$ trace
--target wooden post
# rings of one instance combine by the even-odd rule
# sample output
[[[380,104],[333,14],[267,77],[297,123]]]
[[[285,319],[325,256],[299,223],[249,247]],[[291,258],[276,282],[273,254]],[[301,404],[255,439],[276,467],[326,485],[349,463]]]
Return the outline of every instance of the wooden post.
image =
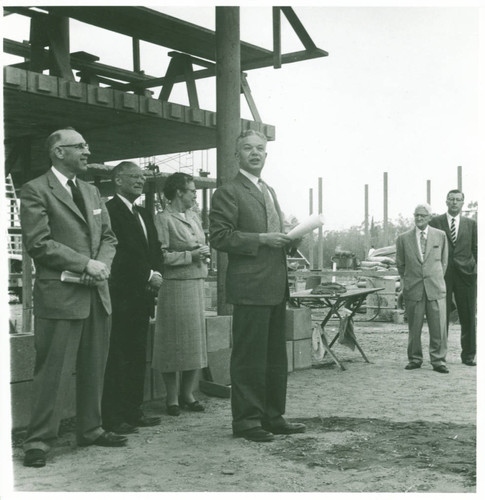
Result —
[[[369,220],[369,191],[368,184],[365,184],[364,195],[365,200],[364,201],[364,231],[365,251],[364,260],[367,256],[370,248]]]
[[[463,167],[459,166],[457,168],[457,190],[458,188],[461,192],[462,190],[462,168]]]
[[[313,232],[308,236],[310,236],[309,251],[309,255],[310,269],[312,270],[315,268],[314,263],[314,247]],[[309,190],[309,215],[313,215],[313,190],[311,187]]]
[[[323,271],[323,233],[322,226],[319,226],[318,235],[318,269]],[[322,195],[323,191],[322,184],[322,179],[320,176],[318,179],[318,212],[320,215],[323,211],[323,199]]]
[[[388,225],[388,173],[384,171],[383,182],[384,183],[383,192],[384,203],[383,210],[383,246],[387,246],[389,238]]]
[[[25,248],[22,244],[22,333],[31,333],[33,330],[32,320],[33,310],[32,275],[32,261]]]
[[[431,205],[431,180],[427,180],[427,194],[426,199],[428,204]]]
[[[140,49],[140,43],[139,39],[135,38],[132,38],[133,61],[133,71],[136,72],[140,72],[141,68]]]
[[[217,123],[217,186],[223,185],[237,174],[237,168],[235,160],[235,141],[241,130],[240,113],[241,66],[240,61],[240,30],[239,7],[216,7],[216,101]],[[230,314],[232,308],[226,303],[225,290],[225,282],[227,267],[227,254],[223,252],[217,252],[217,311],[220,316]]]

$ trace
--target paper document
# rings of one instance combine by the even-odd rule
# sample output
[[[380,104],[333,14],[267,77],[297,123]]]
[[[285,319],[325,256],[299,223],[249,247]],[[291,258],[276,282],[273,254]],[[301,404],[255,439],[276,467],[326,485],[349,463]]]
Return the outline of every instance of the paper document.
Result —
[[[63,271],[61,274],[60,280],[63,282],[72,283],[81,283],[81,274],[76,273],[68,271]]]
[[[286,234],[292,239],[297,239],[301,238],[305,235],[320,227],[324,224],[324,218],[323,214],[313,214],[306,219],[291,230]]]

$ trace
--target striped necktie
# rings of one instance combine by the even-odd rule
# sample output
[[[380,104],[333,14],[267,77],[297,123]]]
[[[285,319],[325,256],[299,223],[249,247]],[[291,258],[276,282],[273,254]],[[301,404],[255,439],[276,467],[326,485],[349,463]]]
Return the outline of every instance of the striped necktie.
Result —
[[[266,210],[267,228],[267,232],[281,232],[281,226],[280,219],[276,210],[274,203],[270,194],[268,188],[264,182],[259,178],[258,183],[264,198],[264,202]]]
[[[451,233],[451,238],[453,243],[455,245],[457,236],[456,235],[456,231],[455,218],[452,218],[451,221],[451,225],[450,229]]]
[[[426,249],[426,239],[424,231],[421,231],[420,242],[422,253],[423,257],[424,257]]]

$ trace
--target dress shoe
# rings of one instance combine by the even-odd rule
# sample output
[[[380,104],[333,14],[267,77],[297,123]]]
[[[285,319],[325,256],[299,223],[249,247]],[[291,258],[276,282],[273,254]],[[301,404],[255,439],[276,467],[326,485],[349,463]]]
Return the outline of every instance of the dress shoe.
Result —
[[[306,430],[306,426],[301,423],[293,423],[285,422],[278,425],[273,426],[269,425],[262,425],[263,429],[274,434],[288,435],[291,434],[304,433]]]
[[[465,360],[463,361],[462,362],[462,363],[468,366],[476,366],[476,361],[472,360]]]
[[[248,440],[256,442],[269,442],[274,440],[274,436],[272,433],[265,430],[261,427],[256,427],[254,428],[248,429],[240,431],[234,431],[233,433],[234,437],[242,437]]]
[[[28,449],[25,453],[23,465],[27,467],[35,467],[37,468],[46,466],[46,452],[41,449]]]
[[[444,365],[440,365],[438,366],[433,366],[433,370],[439,373],[441,373],[445,374],[449,373],[449,369]]]
[[[180,414],[180,409],[179,405],[173,404],[175,405],[167,405],[167,414],[171,416],[179,416]]]
[[[98,438],[91,442],[81,442],[79,446],[86,446],[93,445],[107,447],[118,447],[125,446],[127,442],[127,437],[125,436],[116,434],[112,432],[105,431],[105,432],[98,437]]]
[[[137,419],[132,421],[128,421],[129,424],[136,427],[149,427],[158,425],[162,422],[160,417],[151,417],[143,415]]]
[[[406,371],[407,370],[412,370],[421,368],[421,365],[417,363],[411,362],[405,366]]]
[[[179,403],[180,407],[189,410],[187,411],[197,412],[201,412],[205,411],[205,409],[203,405],[197,400],[194,401],[190,403],[179,399]]]
[[[129,424],[125,422],[121,422],[121,423],[111,426],[104,426],[105,429],[109,431],[113,432],[116,434],[124,435],[137,433],[138,431],[137,427]]]

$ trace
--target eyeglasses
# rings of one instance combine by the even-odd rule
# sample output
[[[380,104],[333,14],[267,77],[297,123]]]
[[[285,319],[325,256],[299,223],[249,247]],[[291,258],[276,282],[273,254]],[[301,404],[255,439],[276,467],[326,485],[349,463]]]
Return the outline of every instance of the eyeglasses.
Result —
[[[141,174],[125,174],[121,173],[123,174],[118,174],[127,177],[133,180],[140,180],[145,181],[146,179],[145,175]]]
[[[196,194],[197,190],[195,189],[187,189],[183,190],[186,192],[188,191],[192,193],[192,194]]]
[[[414,217],[417,218],[425,218],[430,216],[430,214],[414,214]]]
[[[465,201],[461,198],[447,198],[447,201],[452,203],[453,202],[461,202]]]
[[[73,148],[81,150],[82,149],[89,149],[89,144],[85,143],[80,143],[76,144],[71,144],[61,145],[57,145],[57,147],[73,147]]]

